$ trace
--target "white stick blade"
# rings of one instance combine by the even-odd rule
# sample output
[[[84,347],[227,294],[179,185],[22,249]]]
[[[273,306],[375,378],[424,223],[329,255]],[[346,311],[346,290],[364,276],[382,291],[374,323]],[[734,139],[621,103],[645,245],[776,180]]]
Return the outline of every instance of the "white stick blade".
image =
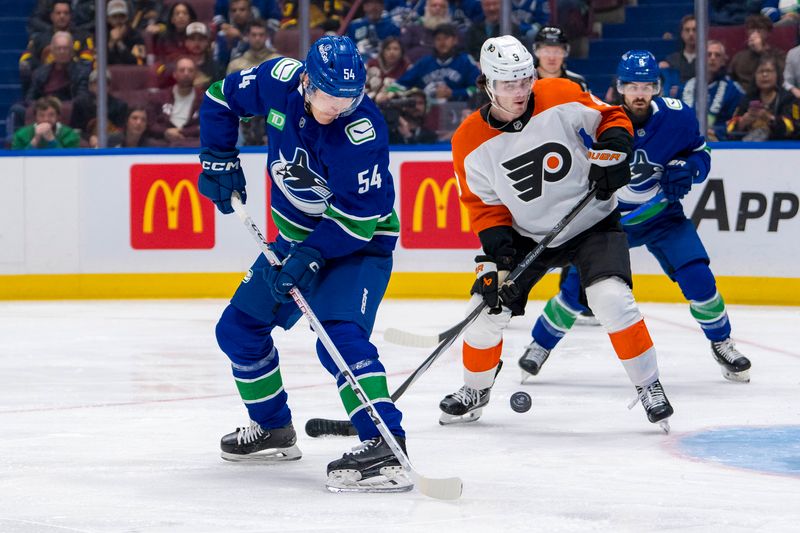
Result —
[[[455,500],[460,498],[463,488],[463,484],[460,478],[456,477],[448,478],[426,478],[414,472],[412,478],[417,489],[426,496],[436,499],[445,500]]]
[[[408,332],[393,328],[387,328],[384,333],[384,340],[390,343],[408,347],[423,348],[428,348],[437,346],[440,343],[438,335],[421,335]]]

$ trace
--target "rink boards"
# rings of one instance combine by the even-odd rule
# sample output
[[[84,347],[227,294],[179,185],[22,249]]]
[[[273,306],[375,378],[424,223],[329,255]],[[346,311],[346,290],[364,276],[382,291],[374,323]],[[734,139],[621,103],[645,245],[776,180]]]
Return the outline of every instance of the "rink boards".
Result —
[[[0,183],[5,201],[0,214],[0,299],[224,297],[230,295],[258,252],[237,217],[220,215],[197,191],[195,180],[199,167],[195,150],[144,150],[135,151],[75,150],[31,156],[10,152],[0,153]],[[714,146],[710,179],[693,190],[684,202],[686,213],[694,220],[709,253],[722,293],[730,303],[800,304],[800,225],[798,221],[800,152],[796,143],[753,144],[729,143]],[[391,160],[401,231],[389,297],[464,297],[472,280],[471,267],[478,245],[459,203],[449,150],[418,148],[392,151]],[[660,272],[658,264],[645,250],[632,250],[635,292],[642,301],[681,301],[680,291]],[[275,234],[267,218],[269,203],[264,151],[251,151],[240,156],[248,179],[248,210],[258,224]],[[555,275],[549,275],[535,290],[532,297],[547,298],[556,290]]]

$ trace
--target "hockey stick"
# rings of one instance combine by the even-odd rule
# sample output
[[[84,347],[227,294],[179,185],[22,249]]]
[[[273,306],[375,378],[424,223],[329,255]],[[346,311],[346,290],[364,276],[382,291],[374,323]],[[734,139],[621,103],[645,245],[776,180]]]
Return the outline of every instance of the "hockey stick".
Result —
[[[463,483],[458,477],[444,478],[429,478],[421,475],[414,467],[394,436],[389,430],[372,402],[363,389],[318,319],[299,290],[293,288],[289,293],[332,358],[338,369],[352,389],[389,447],[421,493],[433,498],[445,500],[458,499],[462,494]],[[237,192],[233,192],[231,199],[231,205],[271,265],[276,266],[281,264],[280,260],[270,248],[259,228],[247,213]]]
[[[384,340],[390,343],[408,347],[423,348],[428,348],[436,346],[444,340],[450,337],[454,332],[458,330],[461,323],[437,335],[429,335],[419,334],[391,327],[386,329],[384,333]],[[625,224],[651,209],[655,205],[661,203],[664,199],[664,193],[660,192],[647,202],[621,217],[620,222]]]
[[[482,300],[462,321],[440,334],[438,346],[404,382],[391,395],[392,400],[396,401],[433,363],[443,352],[449,348],[460,335],[478,316],[488,305]],[[535,248],[527,254],[507,278],[507,282],[516,280],[541,254],[545,249],[582,210],[593,200],[596,193],[596,189],[591,189],[545,236]],[[346,433],[333,432],[327,433],[328,429],[343,431],[347,429],[347,421],[333,421],[325,419],[310,419],[306,426],[306,431],[310,436],[331,435],[346,435]]]

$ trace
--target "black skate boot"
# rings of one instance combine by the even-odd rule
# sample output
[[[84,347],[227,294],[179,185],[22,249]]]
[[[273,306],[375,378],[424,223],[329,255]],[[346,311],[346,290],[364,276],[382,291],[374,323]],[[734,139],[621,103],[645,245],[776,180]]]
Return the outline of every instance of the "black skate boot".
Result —
[[[328,480],[326,486],[331,492],[403,492],[413,489],[413,484],[391,449],[382,436],[379,436],[363,442],[351,452],[345,453],[342,458],[333,461],[327,466]],[[405,453],[405,438],[394,436],[401,448]]]
[[[550,354],[550,350],[543,347],[534,340],[526,348],[524,353],[520,358],[518,362],[522,372],[521,383],[524,383],[529,377],[537,375]]]
[[[716,342],[711,342],[712,354],[721,367],[723,377],[731,381],[747,383],[750,381],[749,370],[751,367],[751,361],[736,349],[733,339],[729,338],[722,341]]]
[[[672,415],[674,411],[665,394],[659,380],[655,380],[654,382],[644,387],[635,386],[638,395],[638,399],[642,404],[646,412],[648,419],[652,423],[658,423],[665,432],[669,433],[670,429],[668,419]],[[634,400],[630,407],[636,404]]]
[[[491,387],[478,390],[465,385],[456,392],[448,395],[440,402],[439,406],[442,412],[439,421],[440,425],[446,425],[465,422],[470,422],[477,421],[481,416],[483,407],[489,403]],[[495,375],[495,380],[503,365],[503,361],[499,360]]]
[[[249,427],[238,428],[232,433],[225,435],[221,440],[221,458],[230,461],[242,461],[275,462],[297,460],[302,457],[302,453],[296,444],[296,433],[291,423],[281,428],[271,429],[265,429],[252,420]]]

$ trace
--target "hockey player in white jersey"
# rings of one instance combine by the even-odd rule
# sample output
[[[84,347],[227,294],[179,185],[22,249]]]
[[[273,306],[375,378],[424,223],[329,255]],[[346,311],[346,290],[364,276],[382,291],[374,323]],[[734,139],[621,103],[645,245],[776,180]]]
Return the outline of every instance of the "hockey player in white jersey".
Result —
[[[633,50],[623,55],[617,69],[618,89],[623,98],[623,107],[631,119],[635,129],[634,156],[631,162],[633,177],[630,183],[617,193],[623,225],[631,247],[645,246],[659,262],[664,272],[678,285],[689,304],[690,311],[710,343],[711,354],[720,366],[724,377],[731,381],[748,382],[751,363],[737,348],[731,337],[731,326],[723,299],[717,289],[715,278],[709,267],[710,259],[693,225],[685,215],[680,200],[693,186],[706,180],[710,167],[710,156],[693,110],[678,100],[660,97],[659,69],[655,58],[650,52]],[[519,361],[524,381],[530,375],[537,375],[552,350],[574,324],[577,314],[586,308],[578,300],[580,282],[578,272],[572,269],[558,294],[549,301],[533,328],[533,340]]]
[[[532,56],[515,37],[505,36],[489,39],[482,45],[480,60],[483,77],[479,81],[492,102],[469,116],[452,138],[454,166],[460,189],[460,198],[468,212],[473,230],[479,235],[483,254],[477,257],[476,282],[472,290],[470,310],[483,300],[489,305],[465,331],[463,346],[464,386],[441,401],[441,424],[477,420],[488,400],[500,360],[504,330],[512,316],[523,314],[529,291],[550,268],[571,263],[577,267],[587,286],[586,292],[591,308],[607,331],[618,356],[636,390],[651,422],[665,425],[673,410],[660,384],[655,349],[632,294],[630,264],[626,238],[620,224],[613,193],[631,180],[628,160],[632,152],[632,124],[621,108],[603,103],[567,79],[553,78],[536,81]],[[515,282],[504,282],[504,278],[519,263],[588,190],[595,186],[598,195],[551,243]],[[617,162],[605,168],[591,163],[593,158]]]

